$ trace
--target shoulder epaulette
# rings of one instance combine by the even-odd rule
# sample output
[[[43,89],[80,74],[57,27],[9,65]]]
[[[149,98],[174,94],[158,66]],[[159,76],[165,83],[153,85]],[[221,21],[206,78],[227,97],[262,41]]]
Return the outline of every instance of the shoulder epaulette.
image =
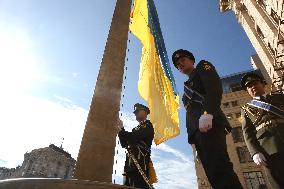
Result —
[[[196,69],[198,70],[207,71],[214,70],[215,69],[213,65],[209,62],[205,60],[202,60],[197,64]]]

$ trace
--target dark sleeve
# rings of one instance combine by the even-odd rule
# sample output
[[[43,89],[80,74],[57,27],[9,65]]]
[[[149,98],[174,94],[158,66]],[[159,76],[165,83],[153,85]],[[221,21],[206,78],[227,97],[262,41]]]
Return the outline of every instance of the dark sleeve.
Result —
[[[152,125],[151,122],[146,122],[147,126],[144,128],[141,127],[139,130],[134,130],[131,132],[125,131],[124,129],[119,132],[119,137],[122,145],[122,142],[123,140],[127,142],[125,143],[132,144],[138,144],[136,143],[146,138],[150,138],[154,136],[154,130]],[[124,147],[123,145],[122,147]]]
[[[189,105],[189,99],[184,95],[186,94],[183,94],[182,99],[183,104],[186,110],[187,110],[187,109]]]
[[[203,60],[196,66],[196,70],[197,70],[201,80],[204,89],[206,94],[205,93],[204,106],[203,104],[204,110],[209,114],[215,115],[218,111],[219,113],[220,108],[223,90],[222,91],[222,86],[220,78],[213,65],[212,64],[208,62]]]
[[[119,139],[122,147],[125,148],[129,145],[128,144],[127,141],[125,137],[123,137],[123,133],[126,132],[123,127],[122,129],[118,134]]]
[[[242,123],[242,127],[244,139],[249,151],[252,157],[255,153],[262,152],[262,149],[256,137],[256,131],[255,127],[249,117],[248,117],[243,109],[241,109]]]

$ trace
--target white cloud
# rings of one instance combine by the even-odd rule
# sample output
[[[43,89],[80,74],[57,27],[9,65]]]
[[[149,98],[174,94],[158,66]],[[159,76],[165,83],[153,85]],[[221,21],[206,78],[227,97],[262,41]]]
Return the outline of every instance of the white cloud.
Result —
[[[6,165],[6,161],[0,159],[0,167],[4,167],[2,166]]]
[[[77,106],[73,104],[71,100],[67,98],[59,96],[55,94],[53,96],[59,103],[60,101],[60,104],[66,108],[73,109],[75,108],[75,110]]]
[[[160,182],[156,186],[158,188],[169,189],[173,188],[178,189],[183,189],[188,188],[192,189],[197,188],[196,176],[195,167],[192,156],[190,157],[186,155],[180,151],[173,148],[168,145],[164,144],[160,144],[159,146],[153,148],[152,155],[153,160],[156,166],[158,176]]]
[[[14,22],[12,15],[5,15],[8,13],[2,13],[0,16],[0,84],[1,88],[5,88],[5,90],[1,90],[3,96],[4,92],[8,98],[11,93],[23,93],[31,89],[44,82],[53,83],[66,86],[66,82],[59,76],[46,73],[49,62],[43,58],[43,56],[36,46],[41,45],[34,39],[33,35],[30,30],[20,23]],[[74,78],[78,76],[78,73],[75,72],[71,74]]]
[[[45,99],[27,96],[10,96],[10,101],[0,97],[0,113],[1,117],[0,122],[1,135],[0,140],[0,166],[13,167],[21,164],[23,160],[25,152],[38,148],[47,147],[51,142],[59,146],[63,138],[65,138],[63,146],[76,160],[79,149],[88,111],[75,105],[68,99],[54,95],[56,101],[54,102]],[[172,189],[197,188],[194,164],[191,157],[189,157],[180,151],[173,148],[168,145],[164,144],[157,146],[153,144],[152,157],[159,181],[160,182],[154,186],[158,189]],[[117,162],[114,166],[116,173],[113,177],[119,185],[122,183],[122,175],[125,158],[125,150],[118,145],[116,149],[119,153],[114,157]],[[126,129],[129,130],[137,125],[135,118],[132,113],[123,113],[122,119]]]
[[[52,143],[59,145],[64,137],[65,139],[63,147],[68,151],[76,158],[80,144],[87,115],[87,111],[85,109],[75,106],[67,106],[58,102],[52,102],[44,99],[26,96],[10,96],[9,100],[1,98],[0,101],[0,113],[1,117],[0,122],[1,135],[0,140],[0,159],[6,161],[6,167],[14,167],[17,165],[22,163],[25,152],[30,151],[36,148],[40,148],[45,147]]]
[[[5,19],[1,19],[0,22],[0,86],[7,89],[6,91],[9,91],[9,93],[14,92],[24,91],[31,87],[32,84],[40,78],[41,74],[41,61],[37,53],[36,44],[32,39],[31,35],[28,29],[18,24],[13,25]]]
[[[78,75],[78,73],[77,72],[73,72],[72,75],[75,79]]]

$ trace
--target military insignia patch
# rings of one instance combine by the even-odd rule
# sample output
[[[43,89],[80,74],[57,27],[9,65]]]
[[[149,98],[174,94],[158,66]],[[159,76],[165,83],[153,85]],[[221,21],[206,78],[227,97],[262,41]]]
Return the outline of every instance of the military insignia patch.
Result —
[[[253,81],[255,79],[252,77],[247,77],[247,82]]]
[[[206,71],[208,71],[212,69],[212,68],[209,64],[205,63],[204,66],[203,66]]]

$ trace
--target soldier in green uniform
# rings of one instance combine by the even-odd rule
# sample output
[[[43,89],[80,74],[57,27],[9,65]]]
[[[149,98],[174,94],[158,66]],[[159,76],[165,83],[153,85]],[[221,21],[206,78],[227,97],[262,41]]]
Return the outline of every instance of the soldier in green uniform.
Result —
[[[249,73],[244,75],[241,81],[242,86],[249,94],[253,98],[250,102],[243,106],[241,111],[242,115],[242,125],[243,133],[246,144],[254,162],[258,165],[266,167],[266,172],[270,183],[273,189],[277,189],[279,188],[284,189],[284,94],[265,94],[265,82],[262,77],[254,73]]]
[[[213,65],[207,61],[201,60],[194,69],[195,58],[192,53],[186,50],[181,49],[174,52],[172,56],[172,60],[175,67],[182,73],[188,76],[189,78],[184,84],[184,94],[182,99],[186,110],[186,124],[188,135],[188,142],[195,145],[199,157],[211,186],[215,189],[241,189],[242,187],[237,176],[233,170],[233,166],[228,155],[226,141],[226,133],[230,132],[231,128],[225,116],[220,107],[223,90],[222,89],[221,81]]]
[[[124,169],[124,185],[129,186],[146,189],[151,188],[152,181],[149,177],[150,175],[151,163],[151,157],[150,159],[151,151],[151,147],[154,136],[154,131],[151,121],[147,120],[147,116],[150,112],[149,108],[141,104],[134,104],[134,112],[136,119],[140,124],[132,130],[132,132],[125,131],[121,122],[119,125],[119,130],[120,130],[118,134],[122,147],[127,149],[128,152],[126,158]]]

